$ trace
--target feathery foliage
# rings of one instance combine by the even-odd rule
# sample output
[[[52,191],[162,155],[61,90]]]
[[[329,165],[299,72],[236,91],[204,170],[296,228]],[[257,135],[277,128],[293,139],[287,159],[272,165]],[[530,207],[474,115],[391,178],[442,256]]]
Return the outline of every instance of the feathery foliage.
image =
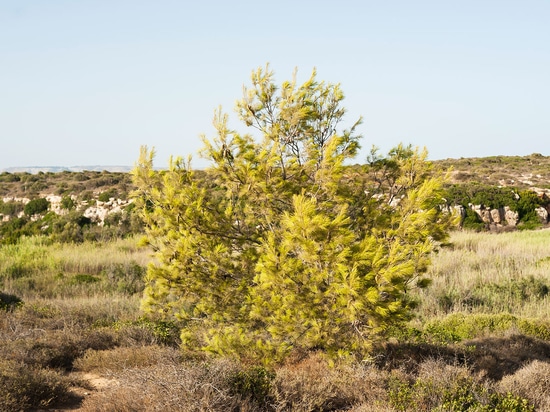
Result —
[[[273,360],[282,358],[292,351],[322,349],[335,356],[364,353],[377,335],[390,325],[409,319],[414,305],[407,292],[412,288],[426,286],[429,282],[424,277],[433,248],[445,237],[452,218],[440,209],[443,178],[432,170],[424,152],[400,145],[383,157],[374,149],[367,165],[360,167],[345,166],[359,150],[358,120],[350,129],[341,130],[345,109],[341,106],[344,96],[339,85],[317,81],[315,72],[302,84],[297,84],[296,75],[279,88],[268,66],[252,73],[252,87],[244,89],[244,97],[235,104],[240,119],[253,133],[242,134],[229,128],[227,115],[218,109],[213,122],[217,132],[211,140],[203,136],[204,148],[201,154],[212,163],[204,172],[193,171],[188,160],[171,159],[169,170],[158,172],[153,169],[154,151],[143,147],[133,174],[136,187],[135,199],[147,227],[146,240],[156,252],[156,260],[149,268],[143,305],[147,310],[184,321],[182,343],[216,353]]]

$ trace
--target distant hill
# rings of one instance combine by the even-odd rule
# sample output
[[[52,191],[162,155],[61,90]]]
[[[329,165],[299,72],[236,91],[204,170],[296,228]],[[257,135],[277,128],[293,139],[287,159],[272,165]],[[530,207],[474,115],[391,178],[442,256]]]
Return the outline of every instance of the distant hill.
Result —
[[[35,174],[40,172],[45,173],[70,172],[96,171],[101,172],[101,171],[114,172],[128,172],[134,167],[130,166],[109,166],[94,165],[90,166],[73,166],[69,167],[55,166],[37,166],[15,167],[0,169],[0,172],[17,173],[28,173]]]
[[[476,229],[495,228],[499,230],[504,226],[514,228],[522,224],[526,227],[534,227],[550,224],[550,157],[539,154],[533,154],[528,156],[496,156],[480,158],[466,158],[437,160],[433,162],[435,168],[450,172],[450,181],[446,186],[445,197],[450,205],[462,206],[464,225]],[[13,208],[12,202],[23,202],[42,197],[59,200],[69,197],[79,205],[83,204],[90,205],[98,201],[104,203],[113,199],[124,202],[128,202],[131,192],[135,190],[129,166],[76,166],[72,167],[32,167],[10,168],[0,172],[0,207],[4,202],[6,208]],[[354,165],[358,171],[366,171],[363,165]],[[204,172],[197,170],[197,177],[201,176]]]
[[[477,183],[485,185],[538,189],[544,189],[546,192],[550,187],[550,157],[536,153],[526,156],[495,156],[476,158],[447,159],[434,161],[434,163],[444,169],[452,169],[451,178],[454,183]]]

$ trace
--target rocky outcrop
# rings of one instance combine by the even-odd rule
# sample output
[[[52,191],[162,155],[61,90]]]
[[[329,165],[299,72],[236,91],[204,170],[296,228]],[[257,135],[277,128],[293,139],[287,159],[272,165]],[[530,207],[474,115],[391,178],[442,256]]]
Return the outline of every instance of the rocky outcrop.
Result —
[[[547,224],[549,221],[549,214],[547,209],[543,207],[539,207],[535,209],[535,210],[542,224]]]
[[[127,206],[133,201],[131,200],[128,201],[119,199],[111,198],[108,202],[97,201],[95,206],[87,207],[84,211],[84,216],[90,218],[94,222],[101,226],[103,226],[106,218],[111,214],[117,213],[121,213],[124,209]]]
[[[519,221],[519,215],[517,211],[512,211],[508,206],[500,208],[494,209],[485,208],[483,205],[469,205],[470,208],[478,215],[482,222],[490,226],[503,227],[501,226],[516,227]],[[546,208],[542,207],[539,207],[535,209],[541,224],[546,224],[550,223],[550,214]]]
[[[505,220],[509,226],[514,226],[514,227],[518,224],[519,220],[519,213],[516,211],[512,211],[507,205],[504,209],[505,216]]]
[[[474,205],[470,204],[469,207],[472,210],[478,215],[481,221],[489,226],[501,227],[504,226],[513,227],[517,226],[519,220],[519,216],[518,212],[511,210],[508,206],[499,208],[491,209],[486,207],[482,205]]]
[[[125,200],[114,198],[110,198],[109,201],[103,202],[98,200],[91,203],[84,201],[78,202],[77,197],[73,195],[71,198],[74,202],[76,208],[82,211],[83,216],[87,217],[93,222],[103,227],[106,218],[112,214],[123,212],[124,208],[128,206],[134,200]],[[50,194],[44,196],[50,203],[49,210],[59,215],[67,214],[69,211],[63,207],[62,203],[63,197],[58,195]],[[28,203],[30,199],[26,198],[8,197],[2,198],[3,202],[18,202],[24,205]],[[11,216],[5,216],[0,214],[0,221],[8,221]],[[21,217],[24,213],[20,212],[17,217]]]

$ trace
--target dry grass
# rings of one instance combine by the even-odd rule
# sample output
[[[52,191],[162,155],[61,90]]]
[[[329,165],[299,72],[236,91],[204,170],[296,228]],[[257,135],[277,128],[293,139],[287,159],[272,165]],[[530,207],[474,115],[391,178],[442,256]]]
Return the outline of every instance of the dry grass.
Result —
[[[178,349],[154,345],[148,346],[124,347],[118,347],[108,350],[101,350],[89,349],[83,355],[75,361],[74,366],[75,370],[83,372],[93,372],[97,374],[102,374],[117,373],[132,368],[144,368],[151,367],[156,365],[169,364],[177,365],[181,361],[182,353]]]
[[[169,362],[146,368],[129,368],[107,375],[120,384],[113,385],[85,399],[80,410],[84,412],[97,412],[164,411],[168,412],[183,411],[207,411],[258,410],[256,405],[250,404],[238,394],[232,393],[229,384],[230,378],[235,375],[237,368],[236,364],[226,361],[219,361],[209,364],[194,363],[190,365]]]
[[[284,366],[277,370],[269,394],[272,398],[272,404],[275,411],[318,411],[345,410],[359,405],[377,407],[387,402],[387,392],[385,388],[388,375],[383,371],[367,365],[353,364],[344,364],[333,366],[320,354],[314,354],[301,362]]]
[[[421,319],[440,317],[452,312],[485,313],[497,313],[506,312],[525,317],[545,317],[550,310],[550,251],[548,247],[550,240],[550,230],[541,230],[498,234],[461,232],[452,233],[451,247],[444,248],[434,257],[432,266],[428,274],[433,280],[431,287],[419,293],[419,298],[422,302],[419,313]]]
[[[180,351],[174,325],[143,317],[139,310],[140,293],[130,293],[109,278],[109,267],[130,268],[130,261],[145,265],[148,257],[128,240],[99,245],[85,244],[61,248],[32,238],[15,248],[0,248],[0,291],[23,297],[24,305],[0,312],[0,410],[26,410],[78,405],[80,411],[350,411],[357,412],[374,411],[467,410],[456,407],[473,395],[488,410],[529,411],[530,406],[517,396],[525,397],[540,410],[549,410],[550,341],[544,321],[550,309],[547,296],[539,294],[550,281],[550,231],[506,233],[501,235],[456,233],[451,238],[453,247],[442,250],[435,258],[431,273],[435,277],[433,286],[419,295],[422,300],[418,319],[410,324],[422,330],[432,324],[433,331],[454,333],[463,340],[458,343],[444,343],[444,339],[421,340],[394,335],[367,363],[349,360],[332,364],[319,353],[298,355],[284,364],[268,370],[259,365],[245,365],[226,359],[214,359]],[[85,274],[101,278],[97,283],[72,283],[73,275]],[[506,401],[516,409],[502,407]]]

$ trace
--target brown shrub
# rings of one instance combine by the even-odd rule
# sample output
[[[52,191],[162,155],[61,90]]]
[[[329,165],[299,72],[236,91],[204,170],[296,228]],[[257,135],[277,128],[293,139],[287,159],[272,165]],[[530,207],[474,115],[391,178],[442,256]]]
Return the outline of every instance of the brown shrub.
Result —
[[[72,382],[67,378],[55,371],[31,368],[27,365],[7,360],[0,360],[0,410],[5,411],[13,411],[28,410],[31,408],[47,407],[65,401],[70,398],[69,388]]]
[[[550,410],[550,363],[536,360],[519,369],[514,374],[506,376],[499,382],[498,387],[501,392],[511,392],[527,399],[537,407],[537,410],[544,411]]]
[[[86,398],[80,410],[84,412],[134,412],[145,411],[149,412],[158,411],[168,412],[219,411],[259,411],[263,408],[252,401],[234,393],[230,385],[233,378],[239,370],[237,365],[231,362],[223,360],[217,360],[211,363],[197,363],[185,365],[169,364],[160,364],[145,368],[130,368],[111,374],[110,377],[117,381],[118,385],[109,387]]]
[[[284,366],[277,370],[269,394],[272,399],[272,405],[276,411],[325,411],[343,409],[348,409],[355,405],[364,404],[373,405],[384,400],[386,396],[385,388],[387,375],[383,372],[367,366],[345,364],[333,366],[320,354],[314,354],[299,363]]]

